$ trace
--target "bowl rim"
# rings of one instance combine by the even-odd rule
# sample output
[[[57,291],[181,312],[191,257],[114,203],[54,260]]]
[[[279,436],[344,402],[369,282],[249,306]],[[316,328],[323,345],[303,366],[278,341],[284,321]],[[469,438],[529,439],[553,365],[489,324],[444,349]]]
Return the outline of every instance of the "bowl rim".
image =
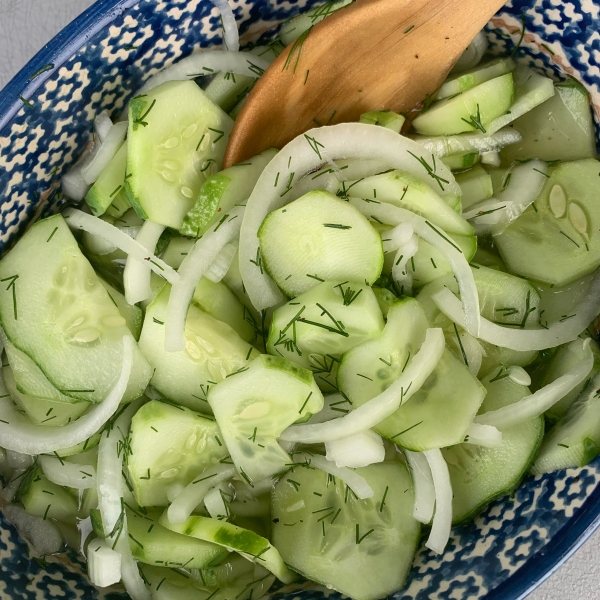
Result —
[[[21,96],[26,98],[44,84],[54,72],[58,69],[93,36],[141,0],[96,0],[90,7],[69,23],[27,62],[0,91],[0,132],[7,126],[22,106]],[[540,551],[535,554],[498,586],[486,594],[483,600],[523,600],[536,588],[558,570],[588,539],[600,526],[600,484],[567,522]],[[50,64],[54,66],[32,78],[37,71]]]

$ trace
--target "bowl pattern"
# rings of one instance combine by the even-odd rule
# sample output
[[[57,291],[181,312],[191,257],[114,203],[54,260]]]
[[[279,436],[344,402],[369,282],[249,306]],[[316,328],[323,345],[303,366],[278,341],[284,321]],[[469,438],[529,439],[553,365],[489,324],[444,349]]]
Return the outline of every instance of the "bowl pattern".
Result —
[[[6,251],[33,219],[56,211],[64,202],[59,190],[60,175],[77,159],[89,140],[91,119],[103,109],[116,116],[132,94],[148,76],[182,56],[221,42],[221,22],[208,0],[101,0],[40,53],[0,94],[0,252]],[[528,479],[511,498],[495,502],[469,526],[455,530],[445,553],[441,557],[422,547],[418,554],[406,589],[393,597],[409,600],[467,599],[510,600],[521,597],[573,551],[600,520],[600,458],[584,468]],[[585,83],[591,93],[596,120],[600,120],[600,34],[597,29],[600,5],[589,0],[513,0],[487,25],[494,54],[509,53],[521,36],[522,17],[525,13],[526,32],[516,57],[542,71],[563,78],[561,71]],[[30,557],[28,547],[5,517],[0,517],[0,598],[42,600],[53,598],[127,598],[117,589],[97,590],[84,578],[81,561],[73,554],[70,562],[61,557],[48,557],[48,563]],[[236,18],[245,40],[256,40],[268,29],[314,3],[310,0],[234,0]],[[307,600],[340,595],[312,585],[305,588],[285,588],[271,595],[278,600],[294,596]]]

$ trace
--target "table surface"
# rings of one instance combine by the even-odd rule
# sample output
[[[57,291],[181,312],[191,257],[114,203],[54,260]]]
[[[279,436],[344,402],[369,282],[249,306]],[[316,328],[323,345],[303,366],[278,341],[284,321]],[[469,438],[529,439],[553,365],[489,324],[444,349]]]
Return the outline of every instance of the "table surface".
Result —
[[[92,4],[94,0],[0,0],[0,88],[48,41],[70,21]],[[581,549],[554,574],[529,596],[527,600],[600,600],[600,561],[596,560],[600,553],[600,529],[587,541]]]

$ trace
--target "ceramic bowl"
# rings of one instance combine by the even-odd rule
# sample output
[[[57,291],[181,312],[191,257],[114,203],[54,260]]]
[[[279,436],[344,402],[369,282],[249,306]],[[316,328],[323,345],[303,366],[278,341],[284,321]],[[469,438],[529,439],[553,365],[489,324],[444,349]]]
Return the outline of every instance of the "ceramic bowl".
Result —
[[[197,50],[221,43],[221,24],[217,13],[208,0],[100,0],[49,43],[0,93],[0,251],[6,251],[32,220],[57,210],[63,202],[59,188],[60,177],[78,157],[89,139],[92,117],[105,109],[115,116],[142,82],[161,68]],[[455,529],[444,555],[438,556],[422,547],[417,554],[406,589],[393,597],[408,600],[474,599],[511,600],[522,597],[561,564],[600,523],[600,459],[582,469],[528,478],[512,497],[496,501],[468,527]],[[513,0],[487,25],[494,54],[509,53],[521,37],[522,22],[526,27],[516,58],[558,78],[572,76],[585,83],[591,94],[595,114],[600,116],[600,3],[587,0]],[[127,598],[119,589],[99,590],[90,585],[77,558],[47,557],[47,562],[30,558],[28,547],[10,523],[0,516],[0,597],[4,600]],[[245,40],[254,40],[278,23],[311,5],[312,0],[233,0],[238,25]],[[275,593],[276,599],[338,597],[335,593],[313,586],[304,589]]]

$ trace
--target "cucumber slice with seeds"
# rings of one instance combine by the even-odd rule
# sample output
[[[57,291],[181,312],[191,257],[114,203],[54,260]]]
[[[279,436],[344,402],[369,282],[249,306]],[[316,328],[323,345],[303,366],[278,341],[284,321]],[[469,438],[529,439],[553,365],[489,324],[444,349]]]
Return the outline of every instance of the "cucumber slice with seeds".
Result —
[[[192,207],[204,180],[220,166],[233,122],[193,81],[172,81],[163,84],[143,95],[132,99],[129,105],[129,121],[126,190],[131,204],[142,218],[176,229],[180,228],[186,214]]]
[[[383,264],[383,254],[380,236],[365,217],[354,207],[330,193],[318,189],[267,215],[258,232],[263,267],[289,297],[295,297],[313,288],[321,281],[329,280],[371,285],[380,275]]]

